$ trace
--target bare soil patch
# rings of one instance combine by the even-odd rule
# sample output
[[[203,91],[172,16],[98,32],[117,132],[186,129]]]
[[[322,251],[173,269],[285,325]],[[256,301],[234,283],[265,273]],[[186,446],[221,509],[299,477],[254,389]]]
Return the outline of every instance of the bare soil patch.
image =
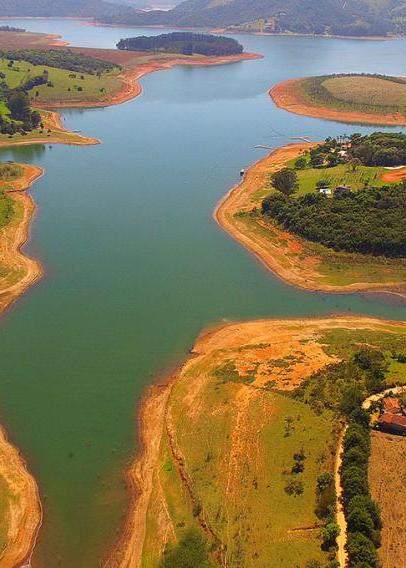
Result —
[[[371,437],[372,447],[372,453],[369,463],[369,474],[372,496],[380,505],[383,524],[382,537],[382,545],[378,552],[383,568],[398,568],[406,565],[406,439],[400,436],[396,436],[379,432],[373,432]]]

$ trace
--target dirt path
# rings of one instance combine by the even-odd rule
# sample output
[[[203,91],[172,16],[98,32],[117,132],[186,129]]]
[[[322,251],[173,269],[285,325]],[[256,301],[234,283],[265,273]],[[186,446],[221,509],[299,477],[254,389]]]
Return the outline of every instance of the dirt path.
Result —
[[[292,113],[317,118],[348,123],[403,126],[406,125],[406,117],[399,112],[384,114],[366,113],[354,111],[347,111],[318,106],[303,99],[300,92],[300,83],[305,80],[301,78],[297,79],[291,79],[280,83],[270,89],[269,94],[277,106]]]
[[[0,429],[0,478],[5,487],[7,503],[5,518],[2,519],[2,525],[7,527],[5,537],[6,543],[0,555],[0,568],[18,568],[25,561],[29,559],[36,540],[38,531],[42,521],[42,513],[37,485],[34,479],[28,471],[24,461],[15,447],[9,443],[4,430]]]
[[[257,257],[265,266],[286,282],[308,290],[338,293],[345,293],[361,291],[382,291],[395,293],[402,296],[406,295],[404,283],[398,282],[356,282],[349,284],[337,285],[326,283],[324,275],[320,271],[321,258],[314,253],[304,249],[309,244],[304,240],[279,228],[269,220],[265,223],[260,218],[249,224],[244,217],[240,217],[236,214],[242,212],[250,212],[256,207],[260,207],[261,197],[256,196],[256,192],[262,190],[268,186],[268,178],[270,174],[283,168],[287,162],[299,156],[305,151],[317,144],[315,143],[300,143],[285,146],[277,149],[258,161],[248,169],[240,183],[229,191],[216,207],[214,217],[218,224],[234,238]]]

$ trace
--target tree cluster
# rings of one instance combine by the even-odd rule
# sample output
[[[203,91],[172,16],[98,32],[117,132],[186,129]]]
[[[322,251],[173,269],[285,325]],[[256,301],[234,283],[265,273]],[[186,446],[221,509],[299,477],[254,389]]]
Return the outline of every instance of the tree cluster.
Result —
[[[391,167],[395,166],[406,165],[406,135],[402,133],[390,133],[376,132],[368,136],[358,136],[354,138],[351,144],[350,152],[352,156],[358,158],[365,166],[378,166]]]
[[[223,56],[241,54],[243,51],[243,46],[238,42],[232,38],[215,35],[186,32],[175,32],[156,36],[140,36],[132,38],[123,39],[118,42],[117,48],[121,50],[158,52],[175,53],[186,55],[198,54],[208,56]]]
[[[35,65],[41,65],[68,70],[80,73],[95,74],[101,74],[112,70],[118,66],[112,63],[96,58],[68,49],[62,49],[40,50],[32,49],[34,50],[26,50],[0,51],[0,58],[4,58],[16,61],[25,61]]]
[[[22,28],[19,28],[7,25],[4,25],[0,26],[0,32],[25,32],[26,30]]]
[[[333,250],[399,258],[406,257],[406,235],[404,223],[406,216],[406,182],[396,185],[379,188],[369,188],[343,194],[335,193],[331,199],[321,194],[308,194],[296,199],[291,198],[284,193],[274,193],[265,198],[262,203],[262,212],[265,217],[270,217],[284,228],[311,241],[319,243]]]
[[[185,568],[189,567],[212,568],[213,566],[209,558],[208,547],[206,542],[198,530],[192,529],[186,532],[177,545],[167,545],[166,549],[159,564],[159,568]]]

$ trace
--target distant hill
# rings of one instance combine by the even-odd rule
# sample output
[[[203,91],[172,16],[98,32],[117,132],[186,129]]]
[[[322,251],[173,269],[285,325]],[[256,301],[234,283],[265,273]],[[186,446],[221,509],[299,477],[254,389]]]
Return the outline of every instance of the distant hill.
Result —
[[[360,36],[385,35],[392,33],[406,33],[406,0],[400,0],[196,0],[186,0],[170,11],[157,11],[145,13],[135,11],[131,14],[119,14],[106,16],[102,20],[111,23],[123,23],[137,25],[152,25],[157,24],[183,26],[222,27],[252,31],[284,32]]]
[[[26,16],[33,17],[67,17],[71,16],[82,17],[108,17],[113,15],[123,17],[135,11],[128,6],[121,6],[102,0],[0,0],[0,15],[10,17],[22,17]]]
[[[4,16],[71,16],[92,17],[104,23],[131,25],[157,25],[201,27],[218,27],[246,31],[283,32],[356,36],[367,36],[397,34],[406,34],[406,0],[187,0],[178,4],[179,0],[89,0],[0,0],[0,14]],[[166,6],[171,3],[176,5],[174,9],[146,11],[139,9],[145,6]]]

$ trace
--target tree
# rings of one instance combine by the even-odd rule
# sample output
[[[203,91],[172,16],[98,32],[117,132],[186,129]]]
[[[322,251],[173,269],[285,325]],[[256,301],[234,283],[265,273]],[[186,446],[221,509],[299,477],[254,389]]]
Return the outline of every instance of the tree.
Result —
[[[367,537],[360,533],[353,533],[348,536],[347,550],[349,557],[352,566],[358,565],[364,563],[372,568],[378,568],[379,564],[375,547],[372,541]]]
[[[288,196],[293,194],[297,190],[298,186],[298,177],[296,172],[292,169],[288,168],[285,168],[271,175],[271,183],[273,187],[284,194]]]
[[[340,528],[338,524],[334,522],[329,523],[322,529],[321,534],[323,542],[324,549],[328,549],[331,547],[336,545],[336,540],[340,533]]]
[[[347,517],[347,523],[349,532],[354,533],[361,533],[369,538],[373,537],[374,528],[374,524],[372,519],[368,511],[362,508],[358,508],[353,506],[350,512]]]
[[[300,170],[306,169],[305,168],[307,164],[306,158],[302,157],[299,157],[295,162],[295,169]]]
[[[197,567],[202,568],[211,568],[212,564],[209,559],[208,554],[208,549],[207,544],[198,530],[189,530],[179,542],[176,546],[169,546],[165,552],[159,565],[160,568],[193,568]]]
[[[358,158],[352,158],[348,164],[348,169],[354,173],[357,171],[357,170],[362,164],[361,160]]]
[[[331,487],[333,482],[333,477],[331,473],[326,472],[318,476],[317,481],[317,492],[321,493],[322,492]]]

